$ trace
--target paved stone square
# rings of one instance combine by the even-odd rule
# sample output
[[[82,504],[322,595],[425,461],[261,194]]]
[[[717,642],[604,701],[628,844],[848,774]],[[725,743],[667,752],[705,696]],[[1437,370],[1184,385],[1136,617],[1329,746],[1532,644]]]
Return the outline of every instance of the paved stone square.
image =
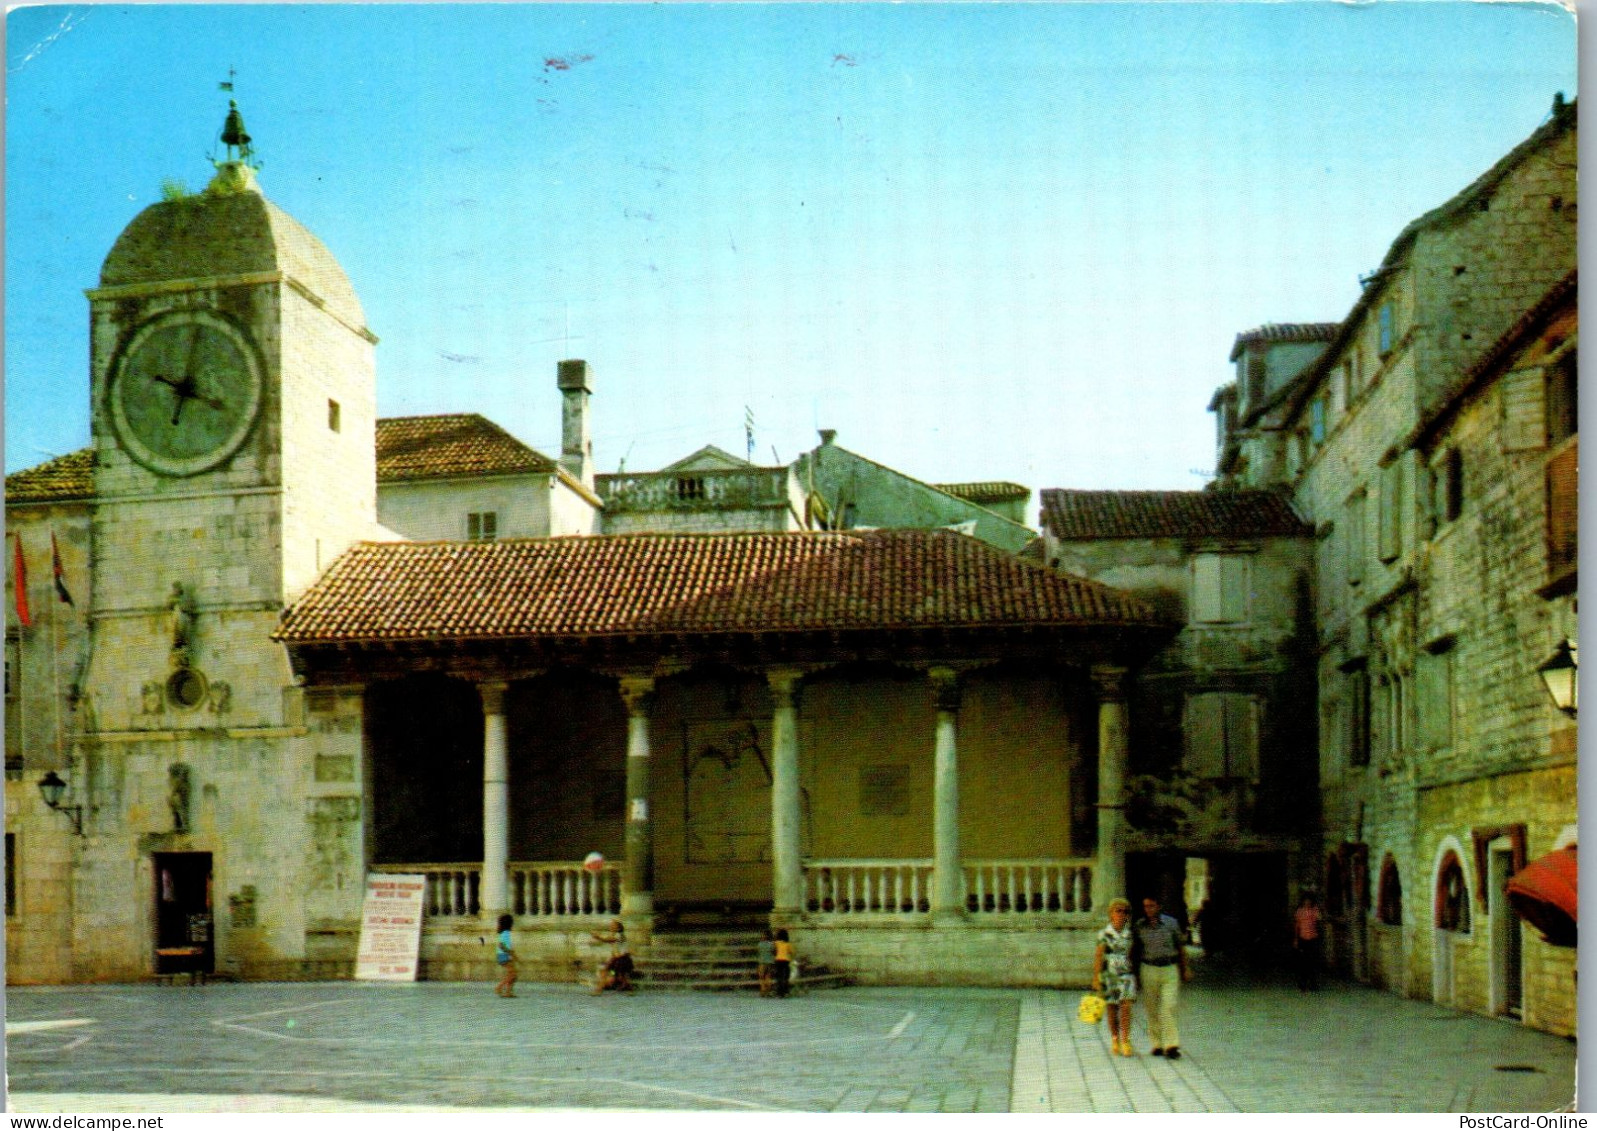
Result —
[[[544,1109],[851,1112],[1549,1111],[1573,1101],[1574,1044],[1520,1027],[1344,985],[1309,996],[1273,983],[1201,983],[1188,988],[1182,1019],[1184,1058],[1176,1063],[1150,1057],[1139,1017],[1136,1058],[1109,1057],[1104,1026],[1083,1026],[1074,1016],[1078,991],[859,987],[819,990],[780,1001],[739,994],[644,993],[595,997],[576,986],[522,985],[515,1000],[497,1000],[486,985],[317,983],[10,988],[7,999],[9,1107],[26,1112]]]

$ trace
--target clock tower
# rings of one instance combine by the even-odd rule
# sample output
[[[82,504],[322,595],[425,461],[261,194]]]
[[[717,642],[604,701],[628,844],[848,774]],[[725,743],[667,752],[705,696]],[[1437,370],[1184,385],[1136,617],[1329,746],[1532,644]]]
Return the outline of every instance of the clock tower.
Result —
[[[281,712],[280,689],[262,690],[259,703],[225,671],[254,649],[272,649],[264,634],[249,648],[232,627],[271,626],[278,615],[348,544],[375,533],[375,340],[345,273],[319,239],[261,195],[239,110],[231,108],[222,136],[228,152],[205,191],[148,206],[123,231],[104,262],[98,287],[90,291],[92,404],[96,491],[94,617],[104,627],[134,619],[151,628],[182,606],[194,622],[184,666],[231,684],[230,709],[268,719]],[[103,718],[143,710],[144,696],[129,688],[95,704]],[[164,665],[172,651],[169,640],[156,653]]]
[[[232,105],[220,136],[227,153],[204,192],[165,199],[139,212],[109,250],[90,300],[94,490],[89,652],[80,704],[78,746],[89,803],[78,883],[86,906],[126,906],[129,928],[80,934],[77,958],[94,975],[146,973],[151,948],[198,916],[210,921],[206,962],[226,951],[244,964],[303,959],[315,925],[357,917],[362,875],[359,698],[325,694],[307,708],[282,649],[269,638],[280,614],[350,543],[376,536],[375,341],[349,279],[321,241],[262,195],[243,118]],[[190,905],[163,927],[164,896],[176,892]],[[138,875],[131,904],[126,893],[129,863]],[[230,922],[224,899],[249,910]]]

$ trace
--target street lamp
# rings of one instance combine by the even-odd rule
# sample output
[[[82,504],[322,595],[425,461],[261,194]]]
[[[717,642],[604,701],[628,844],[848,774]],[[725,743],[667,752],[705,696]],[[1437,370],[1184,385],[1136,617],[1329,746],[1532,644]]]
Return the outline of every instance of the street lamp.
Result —
[[[76,834],[82,837],[82,807],[77,805],[63,806],[60,801],[68,784],[51,769],[37,784],[47,808],[67,814],[72,820]]]
[[[1578,643],[1567,638],[1558,644],[1552,655],[1536,669],[1557,708],[1570,717],[1576,717],[1578,702]]]

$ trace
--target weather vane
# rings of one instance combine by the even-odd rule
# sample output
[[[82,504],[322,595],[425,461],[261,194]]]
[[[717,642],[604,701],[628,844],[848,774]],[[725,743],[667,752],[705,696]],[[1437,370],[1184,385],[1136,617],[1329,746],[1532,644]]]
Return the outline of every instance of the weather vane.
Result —
[[[247,131],[236,101],[230,99],[228,112],[219,137],[227,151],[225,161],[217,162],[213,157],[213,164],[242,164],[257,170],[260,165],[252,160],[254,154],[251,137]],[[234,91],[236,72],[230,65],[227,80],[219,82],[219,89],[230,93]]]

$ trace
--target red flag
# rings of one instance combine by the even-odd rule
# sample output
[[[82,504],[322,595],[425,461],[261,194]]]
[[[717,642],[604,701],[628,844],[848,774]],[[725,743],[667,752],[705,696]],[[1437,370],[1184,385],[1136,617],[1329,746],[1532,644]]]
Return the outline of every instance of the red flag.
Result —
[[[75,607],[75,603],[65,584],[62,564],[55,534],[52,529],[51,536],[52,560],[54,584],[59,601]]]
[[[20,535],[15,535],[14,552],[14,580],[15,602],[18,619],[23,627],[31,627],[31,615],[28,601],[25,563],[21,544]]]

